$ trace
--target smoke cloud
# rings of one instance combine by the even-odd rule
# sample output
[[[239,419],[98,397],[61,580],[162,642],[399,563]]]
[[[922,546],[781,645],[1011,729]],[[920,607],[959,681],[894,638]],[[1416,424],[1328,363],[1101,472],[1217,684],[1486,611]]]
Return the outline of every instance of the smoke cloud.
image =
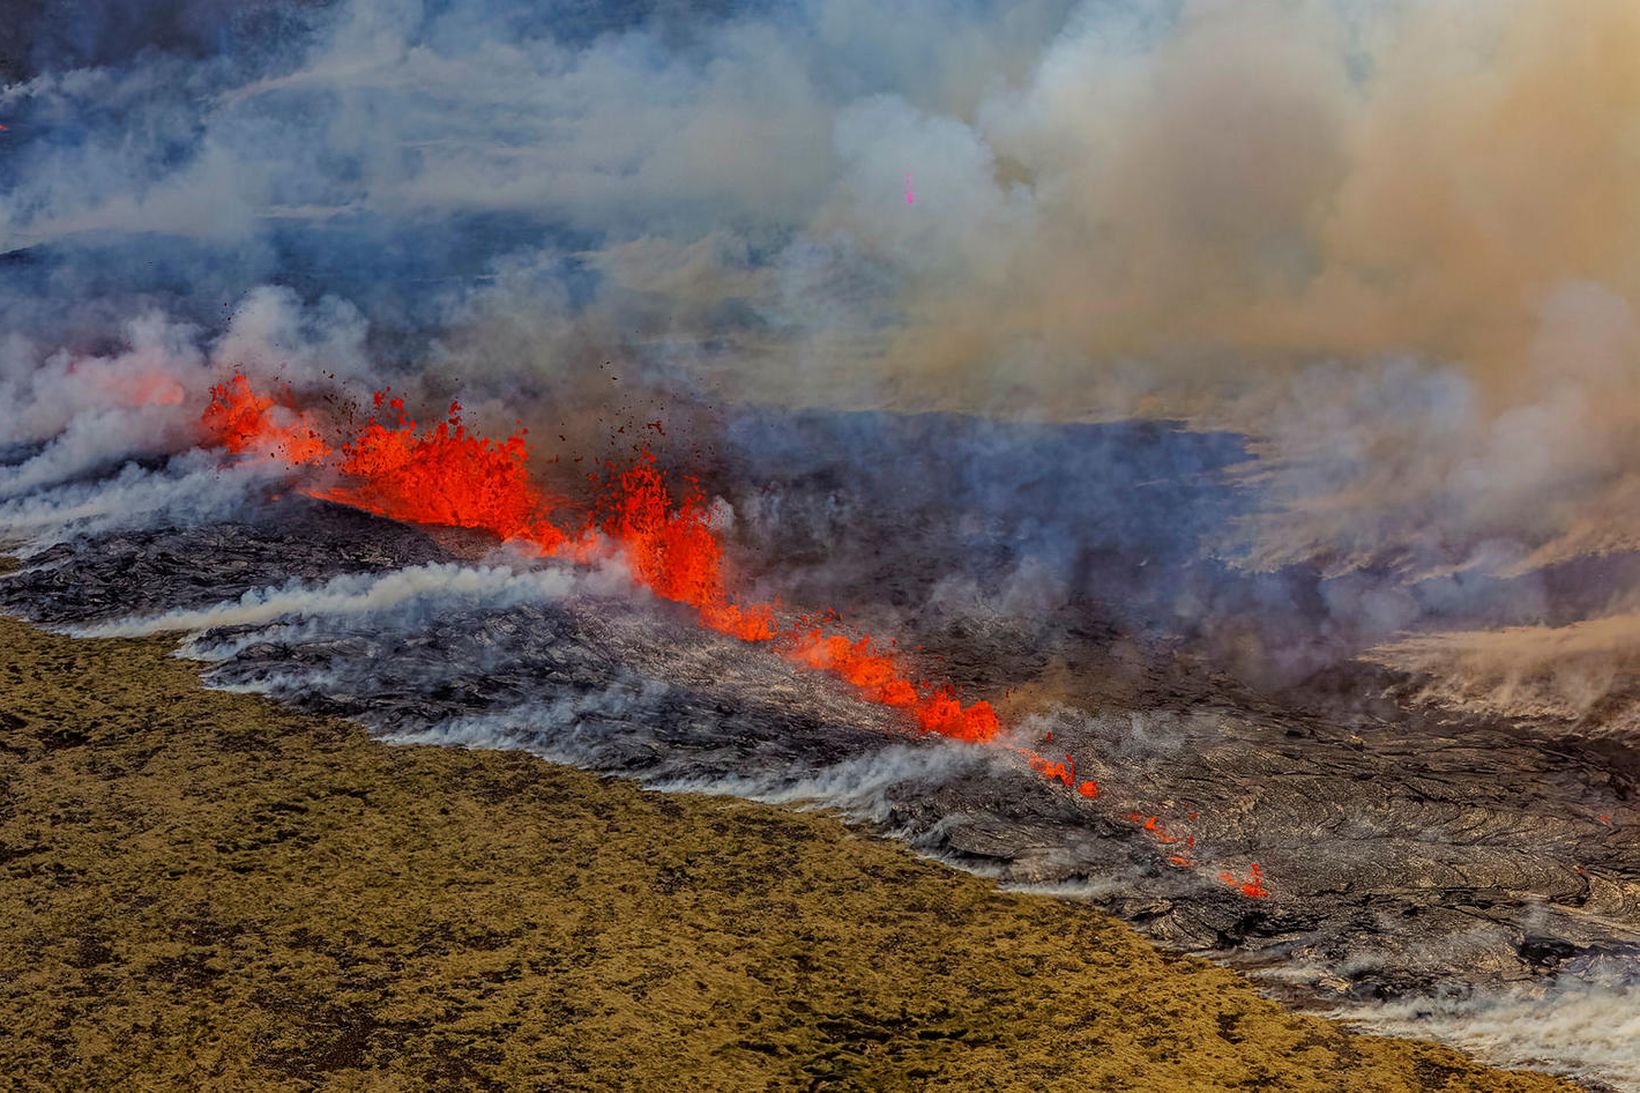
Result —
[[[668,361],[769,399],[1080,416],[1164,412],[1248,429],[1282,468],[1280,517],[1257,531],[1262,557],[1393,552],[1416,517],[1436,513],[1451,565],[1503,530],[1526,560],[1635,545],[1633,304],[1640,282],[1622,244],[1640,222],[1640,164],[1624,129],[1640,98],[1632,63],[1640,18],[1623,0],[1593,0],[1572,17],[1549,1],[1418,5],[1305,2],[948,6],[826,2],[710,8],[692,19],[613,7],[596,27],[509,3],[357,2],[283,9],[277,36],[204,4],[150,52],[43,70],[0,91],[0,110],[16,122],[0,229],[7,250],[47,266],[54,300],[98,279],[147,295],[162,287],[131,266],[162,243],[197,246],[180,310],[192,313],[232,280],[235,300],[266,278],[361,307],[325,355],[356,360],[365,320],[445,330],[438,367],[528,386],[575,359],[685,343],[707,359]],[[1350,453],[1313,468],[1320,429],[1345,431]],[[200,57],[198,28],[216,20],[229,47]],[[917,178],[918,205],[897,200],[905,173]],[[415,260],[382,253],[410,235]],[[409,287],[412,302],[384,307],[381,298]]]
[[[146,619],[129,619],[83,628],[75,632],[84,637],[133,637],[173,631],[198,631],[218,627],[257,626],[287,617],[300,618],[371,615],[410,609],[425,609],[428,600],[472,606],[504,607],[534,601],[554,601],[564,598],[572,589],[589,590],[602,583],[607,590],[616,586],[613,578],[598,580],[601,570],[586,578],[562,566],[518,571],[505,566],[468,567],[451,563],[432,563],[383,574],[341,575],[314,587],[298,581],[281,588],[250,590],[237,600],[200,610],[181,610]]]
[[[1461,706],[1479,706],[1496,712],[1580,722],[1585,732],[1640,734],[1640,693],[1634,685],[1640,678],[1640,612],[1601,617],[1561,627],[1521,627],[1484,631],[1445,632],[1409,638],[1371,650],[1368,657],[1390,666],[1416,673],[1427,680],[1423,696]]]
[[[402,228],[492,214],[530,228],[485,239],[465,264],[438,244],[421,257],[425,275],[470,276],[482,287],[433,300],[429,320],[454,328],[497,307],[482,281],[567,258],[592,285],[561,276],[545,306],[611,352],[630,318],[656,336],[732,334],[734,380],[779,398],[1077,415],[1150,411],[1225,419],[1272,437],[1276,456],[1308,456],[1283,396],[1317,422],[1324,408],[1398,448],[1396,391],[1436,384],[1453,398],[1412,436],[1506,517],[1566,478],[1623,469],[1634,418],[1633,373],[1631,302],[1640,284],[1621,242],[1640,221],[1640,165],[1624,130],[1640,95],[1631,63],[1640,17],[1622,0],[1593,0],[1572,19],[1550,2],[1398,4],[1300,2],[964,6],[900,5],[891,12],[844,0],[711,11],[679,31],[641,12],[587,42],[509,4],[363,0],[290,12],[302,32],[199,59],[174,50],[35,76],[6,87],[0,107],[19,121],[0,227],[11,253],[152,246],[162,237],[203,241],[252,277],[314,279],[275,252],[293,229],[334,266]],[[531,372],[548,361],[481,358],[486,339],[470,329],[448,363]],[[1322,398],[1328,379],[1278,384],[1309,361],[1349,370],[1353,389]],[[1360,508],[1394,509],[1373,461],[1359,469]],[[1507,475],[1485,465],[1491,444],[1544,465]],[[1542,453],[1571,421],[1582,427],[1579,452]],[[918,206],[896,200],[904,173],[917,177]],[[1567,513],[1548,532],[1586,537]],[[1382,358],[1409,355],[1422,362],[1383,372]],[[1608,545],[1632,545],[1635,528],[1619,526]]]
[[[1202,0],[868,5],[857,0],[533,5],[507,0],[348,0],[234,5],[81,6],[72,36],[41,7],[20,13],[0,103],[5,155],[0,161],[0,393],[15,410],[0,428],[9,455],[0,498],[21,521],[130,518],[194,471],[152,469],[191,446],[206,381],[239,366],[312,396],[336,385],[356,397],[385,382],[428,400],[459,393],[480,428],[524,417],[569,452],[593,453],[616,412],[667,406],[675,432],[697,438],[723,426],[724,404],[952,412],[1059,422],[1162,417],[1245,436],[1249,457],[1239,469],[1202,461],[1196,472],[1229,477],[1243,497],[1211,528],[1195,510],[1148,532],[1134,556],[1191,550],[1259,574],[1310,566],[1323,575],[1312,627],[1347,653],[1420,628],[1487,629],[1512,599],[1511,624],[1593,627],[1557,708],[1589,711],[1634,662],[1633,587],[1573,589],[1580,617],[1564,618],[1567,566],[1640,552],[1640,271],[1628,252],[1640,225],[1639,12],[1626,0],[1433,0]],[[1245,593],[1201,588],[1167,606],[1229,646],[1247,645],[1233,621],[1286,596],[1284,584]],[[1053,591],[1085,528],[1023,560],[1034,604]],[[1531,677],[1537,656],[1515,639],[1488,642],[1488,658],[1525,657],[1487,679]],[[1000,459],[984,447],[941,453],[978,483]],[[116,500],[72,491],[134,459]],[[1283,642],[1265,635],[1251,659],[1275,660]],[[1423,655],[1391,662],[1440,675]]]
[[[1410,999],[1363,1009],[1344,1009],[1333,1015],[1365,1023],[1375,1032],[1425,1038],[1437,1035],[1501,1066],[1542,1067],[1548,1059],[1586,1080],[1610,1083],[1617,1088],[1640,1088],[1640,1007],[1633,984],[1616,979],[1605,985],[1551,981],[1546,987],[1517,993]]]

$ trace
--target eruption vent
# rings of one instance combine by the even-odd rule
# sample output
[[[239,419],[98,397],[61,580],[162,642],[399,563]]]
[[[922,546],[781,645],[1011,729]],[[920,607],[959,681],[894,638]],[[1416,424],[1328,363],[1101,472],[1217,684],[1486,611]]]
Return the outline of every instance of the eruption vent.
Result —
[[[208,435],[233,453],[264,452],[316,473],[340,476],[341,483],[305,487],[310,496],[404,522],[480,529],[541,554],[584,564],[619,555],[637,583],[664,599],[689,606],[704,627],[745,641],[770,644],[791,662],[844,679],[868,702],[902,711],[920,731],[974,744],[997,742],[1004,726],[988,700],[962,701],[952,685],[915,679],[892,649],[870,635],[847,635],[836,612],[782,621],[779,603],[744,602],[729,591],[724,546],[698,481],[688,478],[679,492],[648,447],[639,446],[631,463],[605,462],[602,475],[589,476],[599,490],[589,510],[579,514],[530,478],[528,432],[522,428],[499,443],[466,431],[459,402],[451,402],[447,418],[424,430],[406,412],[404,400],[383,389],[374,396],[375,410],[392,415],[387,425],[371,415],[354,436],[326,442],[315,419],[252,387],[244,375],[214,387],[202,421]],[[1096,780],[1077,776],[1074,757],[1050,760],[1025,747],[1012,746],[1029,768],[1082,802],[1101,797]],[[1165,821],[1132,816],[1166,853],[1168,864],[1193,868],[1194,837],[1167,834]],[[1251,899],[1269,894],[1255,865],[1248,880],[1222,879]]]
[[[1000,731],[1000,721],[988,701],[962,702],[950,687],[913,680],[898,661],[867,636],[853,640],[803,620],[783,629],[777,621],[778,604],[740,603],[727,591],[723,543],[712,526],[698,483],[691,480],[677,497],[653,455],[642,447],[628,467],[609,462],[599,499],[575,527],[566,508],[531,480],[526,466],[530,451],[523,429],[498,444],[467,432],[454,402],[447,419],[420,433],[400,398],[379,390],[374,403],[394,415],[390,426],[370,418],[356,436],[340,444],[342,458],[335,467],[345,484],[309,489],[310,495],[402,521],[487,530],[506,541],[526,543],[541,553],[586,563],[615,553],[624,557],[636,581],[660,597],[693,607],[706,627],[749,641],[774,641],[792,660],[846,679],[870,701],[907,710],[922,730],[977,743],[990,742]],[[306,416],[253,389],[245,376],[238,374],[215,388],[202,422],[209,436],[232,452],[264,451],[298,465],[321,463],[333,454]]]

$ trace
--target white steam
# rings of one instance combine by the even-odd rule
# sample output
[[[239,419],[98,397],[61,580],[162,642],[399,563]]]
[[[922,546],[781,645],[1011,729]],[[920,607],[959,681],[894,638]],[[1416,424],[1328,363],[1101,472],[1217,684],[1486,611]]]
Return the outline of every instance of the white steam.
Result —
[[[1416,998],[1373,1006],[1369,1009],[1350,1008],[1334,1012],[1334,1017],[1363,1022],[1375,1032],[1421,1038],[1435,1038],[1458,1046],[1495,1065],[1545,1069],[1602,1082],[1626,1090],[1640,1090],[1640,991],[1631,985],[1598,986],[1573,982],[1528,994],[1479,996],[1468,998]]]
[[[998,759],[990,750],[940,739],[919,742],[916,746],[895,743],[866,755],[846,759],[830,766],[793,778],[779,772],[762,775],[740,775],[709,779],[688,778],[663,781],[651,787],[659,790],[729,796],[775,804],[812,806],[834,809],[852,818],[877,825],[889,821],[893,806],[892,791],[904,792],[907,786],[929,789]]]
[[[380,738],[394,744],[421,744],[504,750],[522,750],[554,762],[583,767],[598,767],[599,751],[609,740],[608,722],[638,716],[652,709],[669,688],[663,681],[648,679],[636,684],[617,683],[601,689],[568,693],[503,710],[448,719],[423,728],[385,732]]]
[[[593,570],[589,576],[558,566],[521,570],[501,565],[476,567],[447,563],[431,563],[387,573],[342,575],[318,584],[294,581],[282,587],[250,590],[237,600],[197,610],[178,610],[148,618],[120,620],[76,629],[76,635],[86,637],[133,637],[165,632],[206,630],[213,627],[257,626],[289,617],[306,618],[374,615],[406,609],[425,610],[429,605],[449,601],[500,608],[533,602],[554,602],[590,587],[612,587],[617,579],[611,570]]]
[[[285,476],[285,469],[268,463],[244,462],[223,466],[215,454],[196,450],[171,458],[155,470],[131,462],[111,476],[94,481],[70,483],[34,492],[0,503],[0,527],[10,537],[22,539],[25,554],[77,534],[89,535],[147,527],[166,522],[206,522],[228,518],[242,511],[249,500],[261,495]]]

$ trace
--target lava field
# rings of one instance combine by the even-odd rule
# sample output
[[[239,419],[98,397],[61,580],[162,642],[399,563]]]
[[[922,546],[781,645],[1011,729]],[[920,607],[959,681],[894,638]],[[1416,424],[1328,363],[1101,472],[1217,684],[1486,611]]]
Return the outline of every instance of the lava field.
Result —
[[[1556,990],[1617,979],[1640,950],[1640,847],[1633,842],[1640,763],[1625,741],[1582,737],[1554,725],[1480,716],[1416,701],[1415,680],[1363,662],[1316,640],[1302,654],[1303,678],[1245,679],[1205,632],[1168,632],[1169,608],[1189,589],[1216,588],[1227,605],[1255,603],[1257,579],[1156,545],[1167,520],[1222,518],[1234,495],[1201,466],[1234,460],[1224,441],[1163,428],[1110,446],[1097,492],[1072,488],[1084,470],[1047,459],[1057,450],[1099,451],[1087,438],[949,419],[897,422],[809,422],[786,435],[871,429],[874,458],[893,466],[892,445],[926,446],[929,430],[988,458],[984,483],[906,474],[897,489],[807,465],[800,449],[770,472],[764,443],[726,447],[713,474],[742,517],[733,537],[739,562],[753,572],[758,551],[783,550],[761,576],[894,634],[915,670],[996,702],[1004,730],[989,744],[946,739],[835,676],[700,624],[691,609],[636,589],[617,564],[582,565],[519,551],[480,531],[414,526],[298,494],[251,494],[234,518],[59,535],[0,583],[4,609],[85,636],[176,632],[184,655],[206,661],[208,682],[359,720],[385,740],[512,748],[654,785],[832,806],[958,866],[1114,911],[1169,945],[1208,953],[1259,974],[1271,990],[1307,1004],[1339,1007],[1446,993]],[[1155,516],[1082,541],[1062,572],[1079,579],[1008,599],[999,593],[1073,525],[1098,528],[1117,506]],[[1291,638],[1305,600],[1291,595],[1256,621]],[[765,453],[762,475],[750,472],[751,450]],[[1286,587],[1325,579],[1287,572]]]

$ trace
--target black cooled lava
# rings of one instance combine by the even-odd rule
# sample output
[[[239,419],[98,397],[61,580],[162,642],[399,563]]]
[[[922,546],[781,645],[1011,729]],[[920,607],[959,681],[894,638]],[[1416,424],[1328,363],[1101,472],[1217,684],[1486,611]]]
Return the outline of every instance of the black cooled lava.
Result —
[[[830,802],[960,864],[1092,900],[1168,942],[1267,971],[1276,986],[1321,1002],[1564,979],[1640,952],[1640,856],[1636,753],[1620,742],[1583,739],[1548,726],[1439,713],[1405,701],[1406,680],[1352,660],[1352,636],[1309,624],[1319,574],[1239,575],[1203,550],[1203,535],[1235,514],[1239,498],[1222,473],[1243,455],[1233,442],[1152,426],[1119,435],[937,418],[899,421],[873,416],[793,419],[772,444],[767,417],[746,417],[719,451],[712,484],[735,504],[741,564],[803,605],[828,604],[920,648],[918,668],[997,700],[1011,689],[1014,741],[1056,758],[1066,753],[1103,791],[1089,800],[1030,770],[1013,750],[917,738],[895,712],[861,701],[846,685],[694,624],[685,609],[584,582],[563,595],[500,602],[432,591],[391,610],[318,613],[208,629],[189,640],[215,685],[255,688],[305,707],[358,718],[386,738],[511,747],[657,784]],[[403,526],[316,501],[252,502],[239,521],[67,538],[0,583],[0,605],[49,624],[76,626],[218,604],[259,588],[484,564],[509,572],[562,565],[502,558],[482,536]],[[1263,648],[1293,647],[1283,672],[1245,672],[1225,650],[1225,620],[1241,617]],[[1217,875],[1260,862],[1271,895],[1251,900]],[[1188,867],[1134,815],[1195,838]],[[828,453],[868,451],[871,469]],[[962,460],[929,460],[933,450],[963,452]]]

